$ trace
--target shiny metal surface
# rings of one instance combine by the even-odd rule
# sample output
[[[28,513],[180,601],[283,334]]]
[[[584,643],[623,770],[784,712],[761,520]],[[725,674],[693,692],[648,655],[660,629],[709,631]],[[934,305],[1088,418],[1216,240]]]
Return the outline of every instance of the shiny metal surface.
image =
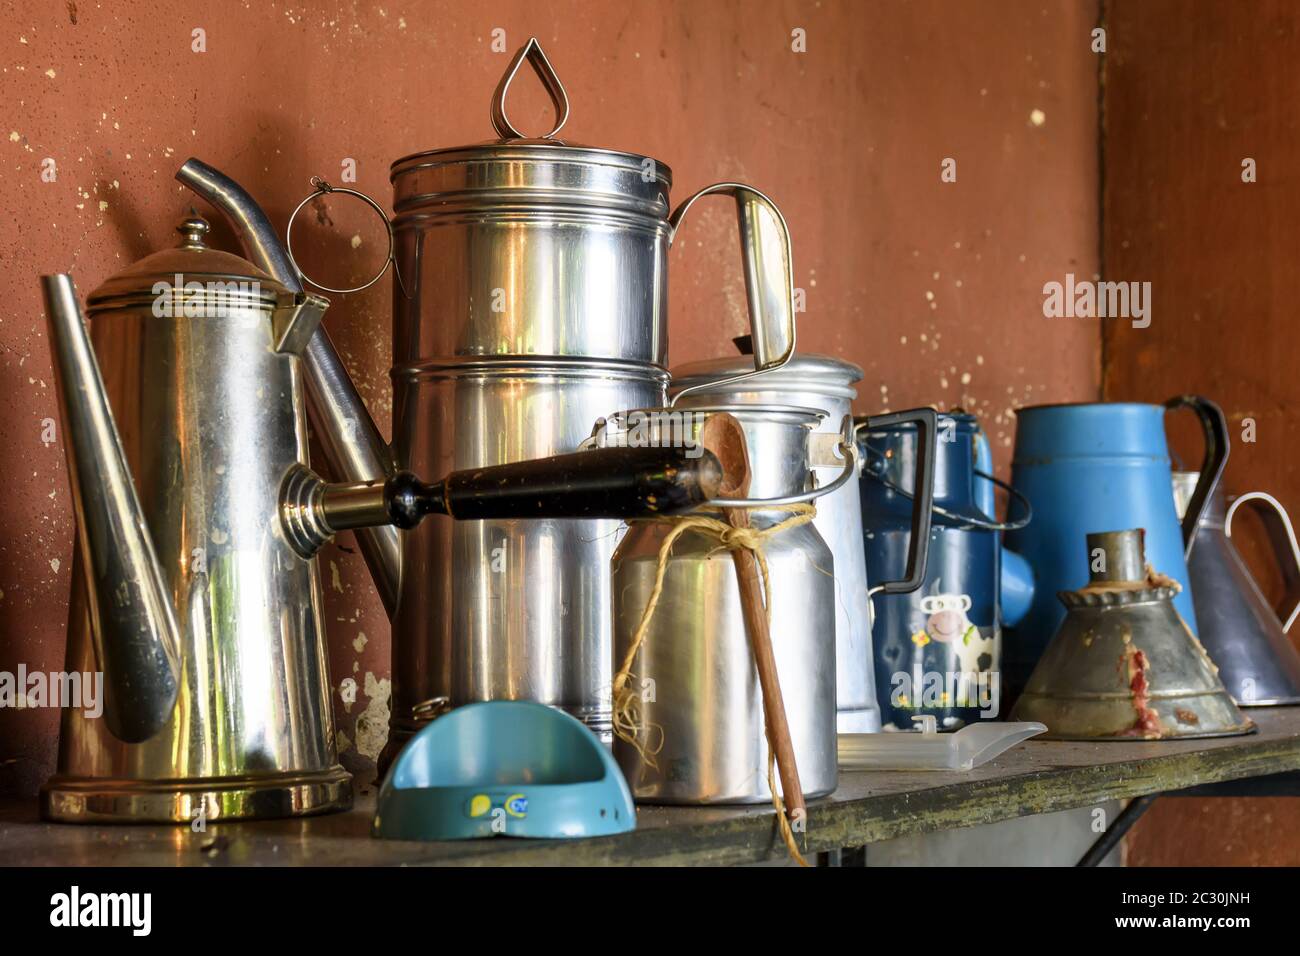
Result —
[[[340,481],[362,481],[384,478],[393,471],[392,457],[323,326],[318,326],[303,354],[308,404],[314,430],[333,476]],[[227,218],[252,262],[293,293],[303,291],[302,281],[285,247],[263,211],[246,191],[222,172],[192,157],[178,171],[175,178],[212,205]],[[391,616],[395,606],[400,576],[398,531],[390,526],[357,530],[356,536],[378,592]]]
[[[668,222],[671,171],[651,159],[645,176],[638,157],[528,140],[437,152],[397,161],[392,172],[398,264],[412,297],[394,293],[395,365],[416,357],[581,357],[665,365],[667,360],[667,254],[672,232]]]
[[[632,686],[640,690],[640,712],[652,747],[662,739],[653,767],[630,743],[616,737],[613,749],[637,801],[653,803],[756,803],[770,800],[762,705],[758,679],[743,622],[733,560],[714,537],[690,530],[675,541],[657,608],[632,669]],[[770,600],[773,646],[801,782],[809,797],[831,793],[837,785],[836,741],[835,566],[831,552],[812,523],[784,530],[763,543],[773,585]],[[745,431],[752,470],[751,495],[769,497],[798,493],[810,485],[809,438],[820,415],[804,410],[732,409]],[[615,661],[625,656],[655,583],[659,549],[672,524],[665,522],[632,522],[612,561]],[[785,510],[753,510],[750,515],[754,528],[768,527],[790,516]]]
[[[394,289],[394,458],[396,466],[425,476],[576,450],[597,419],[619,411],[664,405],[667,355],[667,252],[688,208],[698,199],[717,192],[735,201],[753,334],[768,365],[787,361],[795,340],[789,233],[774,203],[750,187],[725,182],[697,192],[673,214],[669,201],[672,170],[650,157],[544,139],[511,138],[479,145],[429,151],[397,160],[391,168],[397,267],[407,287]],[[525,698],[562,706],[609,739],[611,661],[609,560],[623,527],[618,522],[530,521],[459,523],[435,517],[403,538],[401,591],[394,615],[393,732],[381,765],[418,725],[447,706],[484,699]],[[554,136],[568,113],[561,83],[535,39],[515,55],[498,89],[491,115],[499,134],[518,133],[506,117],[505,96],[526,59],[537,72],[558,108]]]
[[[1218,667],[1220,679],[1241,707],[1300,703],[1300,656],[1288,634],[1300,608],[1292,609],[1285,623],[1267,600],[1231,539],[1232,518],[1242,504],[1260,500],[1275,509],[1291,553],[1284,560],[1300,562],[1290,518],[1275,499],[1261,492],[1252,492],[1234,499],[1230,508],[1226,508],[1222,489],[1216,489],[1198,523],[1188,564],[1193,597],[1200,625],[1199,637]],[[1200,474],[1196,472],[1173,472],[1175,502],[1181,519]]]
[[[234,257],[207,249],[190,234],[182,247],[149,257],[89,297],[94,353],[102,374],[102,394],[93,374],[94,363],[60,337],[52,337],[64,401],[72,411],[80,401],[105,402],[115,420],[158,568],[152,573],[140,549],[117,552],[121,580],[159,575],[178,628],[176,699],[156,733],[142,741],[126,741],[79,709],[64,709],[58,773],[42,791],[43,812],[55,820],[109,819],[187,822],[201,811],[207,820],[304,814],[349,806],[349,777],[336,762],[323,635],[320,586],[314,564],[297,557],[279,530],[279,488],[287,470],[307,460],[301,360],[293,351],[276,351],[305,339],[325,308],[324,300],[292,294],[244,262],[248,288],[230,297],[188,286],[225,273]],[[116,543],[95,511],[106,511],[116,529],[132,523],[124,471],[106,475],[97,501],[81,494],[82,555],[75,563],[67,658],[69,670],[115,667],[111,655],[97,660],[95,644],[120,647],[141,639],[140,626],[90,613],[85,600],[87,578],[100,587],[113,582],[101,556]],[[105,421],[91,422],[74,411],[65,420],[76,488],[88,439],[104,447]],[[173,268],[182,273],[186,290],[158,292],[151,279],[171,280]],[[54,305],[56,327],[72,327],[63,296]],[[159,316],[150,305],[161,294],[176,312]]]
[[[1088,587],[1058,594],[1068,612],[1011,711],[1011,721],[1035,720],[1048,725],[1047,739],[1132,740],[1222,736],[1250,733],[1255,725],[1240,712],[1220,681],[1215,665],[1171,603],[1180,588],[1177,582],[1147,568],[1141,529],[1087,535],[1086,548],[1091,569]],[[1116,580],[1113,569],[1135,569],[1142,577]]]
[[[612,679],[609,562],[625,526],[614,520],[455,521],[436,515],[403,535],[403,586],[393,629],[393,683],[391,752],[442,708],[480,700],[528,699],[564,708],[608,741],[610,734],[610,684]],[[656,368],[582,361],[528,362],[505,360],[472,364],[425,362],[394,369],[394,432],[403,467],[422,475],[442,475],[455,470],[513,462],[577,450],[595,420],[616,410],[662,405],[667,375]]]
[[[180,630],[107,399],[71,278],[67,274],[42,277],[42,281],[61,416],[67,430],[66,455],[78,531],[79,565],[89,598],[86,608],[93,625],[91,636],[96,657],[108,683],[104,719],[118,739],[140,742],[156,734],[175,706],[179,676]]]
[[[838,730],[842,733],[870,733],[880,730],[881,720],[876,694],[867,573],[863,549],[860,495],[854,482],[818,499],[815,526],[835,557],[835,612]],[[856,397],[855,383],[863,378],[861,367],[822,355],[797,354],[783,367],[748,380],[719,384],[746,370],[750,360],[742,356],[687,364],[673,369],[671,391],[696,388],[677,403],[688,407],[725,401],[748,404],[784,404],[822,409],[827,415],[815,426],[818,433],[837,433],[843,415],[852,414],[851,404]],[[839,474],[835,467],[823,467],[815,470],[819,485],[826,485]]]

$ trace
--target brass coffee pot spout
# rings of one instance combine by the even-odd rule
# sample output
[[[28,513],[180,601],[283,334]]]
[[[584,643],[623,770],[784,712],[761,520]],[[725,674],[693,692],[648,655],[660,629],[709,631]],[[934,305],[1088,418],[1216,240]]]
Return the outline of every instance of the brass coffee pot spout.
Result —
[[[104,716],[113,734],[130,744],[147,740],[163,727],[175,706],[178,690],[180,633],[166,582],[146,523],[71,278],[63,274],[42,276],[56,387],[66,434],[65,449],[77,524],[78,545],[84,568],[95,655],[106,682]]]

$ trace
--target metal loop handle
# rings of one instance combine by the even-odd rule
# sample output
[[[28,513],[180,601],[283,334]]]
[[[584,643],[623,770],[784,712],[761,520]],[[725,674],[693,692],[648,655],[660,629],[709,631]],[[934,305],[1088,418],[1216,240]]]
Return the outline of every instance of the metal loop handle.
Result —
[[[1226,513],[1224,523],[1224,535],[1231,539],[1231,525],[1233,516],[1238,507],[1244,503],[1253,500],[1264,501],[1273,507],[1281,519],[1292,550],[1292,556],[1296,569],[1300,573],[1300,546],[1287,511],[1273,496],[1263,492],[1251,492],[1234,499]],[[1284,623],[1282,632],[1287,633],[1300,614],[1300,603],[1298,603]]]
[[[552,139],[558,134],[567,121],[569,114],[569,103],[563,86],[536,38],[532,37],[514,56],[493,95],[491,116],[494,129],[500,137],[507,139],[524,139],[528,138],[513,126],[506,113],[505,102],[511,84],[525,59],[530,63],[549,96],[556,111],[556,121],[554,127],[541,139]]]
[[[686,199],[669,217],[669,244],[673,242],[687,212],[700,199],[713,193],[733,196],[736,201],[746,285],[747,302],[756,369],[715,381],[689,386],[672,397],[668,405],[673,408],[683,396],[692,392],[728,385],[783,368],[794,355],[796,344],[796,329],[791,239],[787,223],[776,204],[759,190],[741,183],[725,182],[705,187]],[[785,314],[775,344],[780,354],[771,355],[774,337],[768,326],[768,317],[773,307],[770,278],[773,269],[768,257],[771,252],[762,241],[764,228],[754,215],[757,209],[763,210],[777,227],[781,276],[784,287],[778,308]]]
[[[761,509],[767,507],[779,507],[808,502],[835,491],[856,475],[859,466],[857,450],[850,434],[846,435],[837,449],[844,454],[846,463],[840,475],[828,485],[814,488],[802,493],[773,498],[759,499],[710,499],[700,507],[739,508]]]
[[[1023,512],[1022,516],[1013,521],[1009,520],[1005,522],[988,521],[949,511],[936,504],[932,505],[932,512],[957,523],[963,528],[972,528],[997,532],[1014,531],[1025,527],[1032,518],[1032,506],[1024,495],[1009,484],[988,473],[974,468],[974,476],[988,481],[1008,492],[1019,504]],[[890,490],[911,501],[913,495],[871,468],[865,466],[864,473]],[[883,455],[864,441],[862,445],[868,452],[883,459]]]
[[[319,177],[313,177],[310,181],[315,190],[301,201],[290,216],[286,228],[286,253],[291,265],[303,281],[323,291],[340,294],[356,293],[373,286],[385,273],[391,263],[400,286],[401,280],[394,257],[395,237],[392,225],[386,213],[375,201],[365,194],[352,189],[333,186]],[[386,258],[379,272],[367,282],[354,288],[330,288],[308,277],[298,264],[293,254],[292,239],[292,226],[299,212],[314,199],[325,194],[343,194],[361,199],[373,209],[385,224],[388,238],[388,249]]]

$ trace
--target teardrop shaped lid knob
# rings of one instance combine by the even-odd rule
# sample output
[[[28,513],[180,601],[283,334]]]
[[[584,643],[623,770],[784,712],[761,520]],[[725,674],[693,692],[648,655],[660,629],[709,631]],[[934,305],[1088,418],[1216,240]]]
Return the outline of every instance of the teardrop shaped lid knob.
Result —
[[[507,117],[505,102],[512,82],[526,59],[531,66],[548,94],[555,109],[555,122],[553,128],[540,139],[553,140],[566,123],[569,115],[569,103],[563,86],[536,38],[532,37],[513,57],[494,94],[492,102],[492,121],[495,131],[504,139],[528,139],[525,135],[516,129]]]

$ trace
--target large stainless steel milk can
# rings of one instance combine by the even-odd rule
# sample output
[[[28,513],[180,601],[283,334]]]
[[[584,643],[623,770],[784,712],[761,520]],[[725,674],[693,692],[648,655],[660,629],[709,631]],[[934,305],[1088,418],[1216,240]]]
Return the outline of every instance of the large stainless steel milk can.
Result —
[[[771,800],[762,698],[750,644],[745,631],[733,560],[714,535],[688,529],[673,543],[654,612],[631,666],[629,686],[637,699],[637,744],[619,736],[613,749],[635,797],[642,802],[673,804],[754,803]],[[761,542],[771,584],[767,597],[777,670],[801,782],[808,797],[825,795],[836,788],[836,558],[812,522],[783,528]],[[815,430],[825,416],[820,410],[776,405],[733,404],[665,410],[676,434],[698,436],[710,414],[725,412],[737,417],[745,433],[751,469],[750,522],[755,529],[769,529],[792,516],[786,507],[857,484],[851,418],[844,419],[840,434],[822,434]],[[675,526],[666,521],[633,522],[612,558],[615,662],[624,661],[657,581],[661,547]],[[817,470],[839,467],[835,480],[815,488]],[[615,441],[621,424],[612,422],[601,442]]]
[[[838,731],[842,733],[869,733],[881,730],[881,717],[876,696],[870,594],[884,588],[890,593],[915,589],[925,576],[926,540],[891,572],[903,571],[902,582],[876,581],[869,592],[862,534],[863,519],[857,484],[853,481],[818,499],[815,526],[835,557],[835,612]],[[854,386],[864,375],[858,365],[827,356],[798,353],[781,369],[741,380],[735,378],[747,370],[744,356],[693,363],[673,369],[671,386],[677,408],[725,403],[780,404],[817,408],[827,414],[815,428],[819,433],[837,435],[843,416],[852,414],[852,403],[857,396]],[[836,478],[838,467],[816,469],[817,480],[825,485]],[[922,410],[904,414],[904,421],[933,420],[933,412]],[[924,470],[919,483],[922,490],[921,508],[926,508]],[[933,425],[928,426],[933,446]]]
[[[666,401],[668,252],[686,211],[701,196],[719,193],[736,201],[757,369],[780,366],[794,349],[792,278],[788,231],[778,209],[758,191],[732,182],[709,186],[673,210],[669,203],[671,170],[651,157],[571,144],[556,138],[569,112],[563,88],[535,40],[515,56],[495,95],[492,118],[499,139],[484,144],[416,153],[393,163],[395,251],[392,456],[396,466],[430,475],[576,450],[596,419],[622,410],[660,406]],[[609,739],[611,648],[609,563],[623,528],[615,521],[537,521],[457,522],[436,518],[403,535],[393,631],[393,745],[447,707],[484,699],[524,698],[562,707]],[[531,64],[556,104],[556,127],[541,138],[527,138],[512,126],[505,111],[508,89],[524,62]]]

